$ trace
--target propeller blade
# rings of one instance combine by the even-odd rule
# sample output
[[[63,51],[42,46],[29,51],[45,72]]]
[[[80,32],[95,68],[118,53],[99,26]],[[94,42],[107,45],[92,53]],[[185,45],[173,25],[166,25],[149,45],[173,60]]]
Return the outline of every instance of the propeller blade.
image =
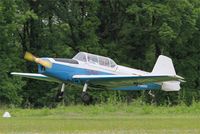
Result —
[[[36,57],[31,54],[30,52],[26,52],[24,56],[24,59],[32,62],[35,62],[36,58]]]
[[[24,56],[25,61],[26,60],[40,64],[45,67],[51,68],[52,67],[52,63],[50,61],[44,60],[40,58],[35,57],[34,55],[29,52],[26,52]]]

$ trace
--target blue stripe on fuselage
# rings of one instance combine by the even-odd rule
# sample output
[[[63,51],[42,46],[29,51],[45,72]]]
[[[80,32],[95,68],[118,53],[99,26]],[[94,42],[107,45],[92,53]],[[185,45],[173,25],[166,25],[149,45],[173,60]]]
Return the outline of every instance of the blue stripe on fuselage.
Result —
[[[131,86],[123,87],[113,88],[113,90],[128,90],[126,91],[131,90],[156,90],[161,89],[161,85],[153,83],[149,83],[147,84],[139,85]]]
[[[74,75],[113,75],[113,74],[100,71],[93,70],[81,68],[69,66],[57,63],[53,63],[52,67],[50,68],[45,68],[45,70],[42,70],[42,66],[40,65],[38,65],[38,72],[45,75],[53,77],[65,82],[69,82],[69,81],[71,82],[80,83],[80,81],[74,81],[72,77]]]

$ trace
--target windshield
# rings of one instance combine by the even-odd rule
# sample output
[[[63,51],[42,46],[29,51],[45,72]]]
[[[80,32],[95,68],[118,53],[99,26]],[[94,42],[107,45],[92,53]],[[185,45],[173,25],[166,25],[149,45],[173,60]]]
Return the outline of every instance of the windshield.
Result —
[[[81,52],[78,53],[78,54],[73,57],[73,59],[79,60],[80,61],[87,62],[86,55],[85,53]]]

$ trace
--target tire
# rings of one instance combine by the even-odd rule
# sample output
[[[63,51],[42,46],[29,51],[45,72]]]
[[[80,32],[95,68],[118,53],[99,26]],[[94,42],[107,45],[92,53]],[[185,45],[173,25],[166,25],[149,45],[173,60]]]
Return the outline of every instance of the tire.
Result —
[[[91,103],[92,99],[90,95],[86,92],[82,92],[81,96],[81,100],[82,100],[84,104],[89,105]]]
[[[64,96],[64,92],[58,92],[56,96],[56,100],[55,98],[56,102],[61,102],[63,100]]]

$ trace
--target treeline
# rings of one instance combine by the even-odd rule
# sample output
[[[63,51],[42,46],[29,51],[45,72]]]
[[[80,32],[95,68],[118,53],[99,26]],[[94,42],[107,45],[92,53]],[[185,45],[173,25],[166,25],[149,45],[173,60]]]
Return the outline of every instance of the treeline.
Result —
[[[53,106],[55,95],[60,86],[54,83],[19,78],[10,76],[9,72],[13,71],[24,72],[37,72],[37,65],[24,61],[23,56],[25,51],[29,51],[40,57],[44,56],[70,58],[80,51],[84,51],[111,57],[119,64],[141,69],[151,71],[156,60],[160,54],[167,55],[173,59],[177,74],[185,77],[187,82],[182,84],[182,88],[180,92],[174,92],[152,91],[156,97],[151,97],[147,91],[136,91],[130,92],[110,91],[103,89],[99,91],[93,89],[89,89],[90,94],[92,94],[95,103],[110,102],[131,102],[138,98],[147,103],[153,103],[159,105],[173,105],[181,103],[185,103],[189,105],[194,101],[200,101],[200,0],[99,0],[1,0],[0,3],[0,105],[13,105],[25,107],[32,107]],[[67,86],[65,94],[64,104],[76,104],[81,103],[80,96],[81,91],[80,87],[72,86]]]

